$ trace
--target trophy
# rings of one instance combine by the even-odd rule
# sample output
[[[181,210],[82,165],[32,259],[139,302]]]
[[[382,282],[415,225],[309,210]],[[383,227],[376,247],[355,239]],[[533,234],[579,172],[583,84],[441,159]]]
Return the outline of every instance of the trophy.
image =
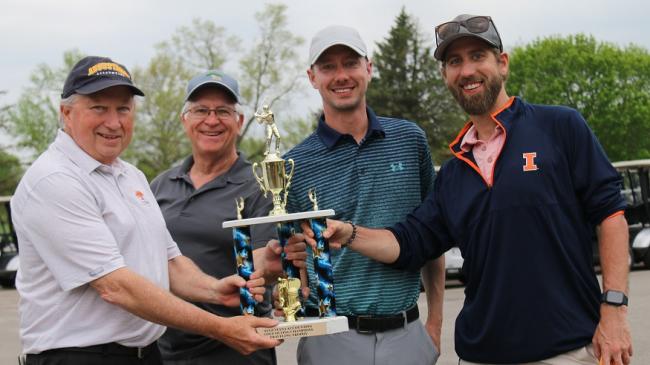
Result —
[[[286,259],[286,253],[281,254],[282,265],[284,274],[278,280],[277,286],[279,296],[278,300],[284,314],[284,319],[278,326],[271,328],[257,328],[258,332],[273,338],[279,339],[330,334],[349,330],[347,318],[343,316],[336,316],[334,284],[328,242],[321,234],[326,228],[326,218],[335,214],[331,209],[319,210],[315,190],[310,190],[308,196],[313,205],[312,211],[287,214],[286,209],[287,198],[295,165],[292,159],[284,160],[279,153],[280,136],[276,126],[273,113],[268,106],[264,105],[261,112],[256,112],[255,116],[258,122],[266,125],[266,142],[263,162],[253,164],[253,173],[265,197],[269,192],[272,196],[273,206],[267,217],[244,218],[240,215],[243,210],[243,199],[237,200],[237,220],[223,222],[223,228],[233,228],[233,236],[238,274],[247,280],[253,271],[252,252],[250,244],[250,225],[275,223],[280,245],[284,248],[289,238],[293,235],[296,222],[308,220],[313,231],[317,242],[313,259],[316,274],[319,317],[305,317],[300,295],[301,291],[300,273],[290,260]],[[252,315],[255,302],[247,288],[241,288],[240,293],[241,308],[244,315]],[[270,149],[275,136],[275,149]]]

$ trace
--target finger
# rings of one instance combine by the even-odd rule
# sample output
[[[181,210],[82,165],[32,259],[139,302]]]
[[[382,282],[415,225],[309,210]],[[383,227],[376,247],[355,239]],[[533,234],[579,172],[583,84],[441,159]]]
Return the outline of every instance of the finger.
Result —
[[[246,284],[247,287],[250,288],[262,287],[265,283],[265,279],[263,277],[259,277],[259,278],[249,280]]]
[[[314,234],[308,221],[302,221],[301,224],[301,228],[303,233],[306,237],[311,238],[315,235]]]
[[[303,233],[295,233],[287,240],[288,245],[291,245],[296,243],[303,242],[305,237]]]
[[[308,298],[310,293],[308,278],[307,274],[306,269],[301,269],[299,272],[301,284],[301,288],[302,298]]]
[[[631,363],[631,356],[630,356],[628,351],[623,351],[622,355],[621,356],[622,360],[624,365],[627,365]]]
[[[251,275],[249,281],[255,280],[261,278],[263,278],[264,273],[263,270],[255,270]]]
[[[313,236],[305,235],[305,239],[304,242],[306,242],[312,249],[316,247],[317,243]]]
[[[304,261],[306,260],[308,256],[307,252],[303,251],[298,251],[300,252],[289,252],[285,255],[288,260],[292,260],[295,265],[297,261],[302,261],[304,266]]]
[[[301,288],[303,298],[308,298],[310,293],[310,288],[306,286],[304,287]]]
[[[290,242],[285,246],[284,250],[286,253],[293,252],[297,252],[304,251],[306,248],[305,236],[301,235],[301,239],[296,241]]]
[[[592,343],[595,357],[600,359],[601,357],[600,345],[598,340],[596,336],[594,336],[593,340],[592,338]]]
[[[254,327],[261,327],[268,328],[277,326],[280,323],[276,320],[271,318],[261,317],[249,317],[253,320],[252,321],[251,325]]]
[[[246,287],[250,289],[252,289],[262,287],[263,289],[264,285],[264,278],[259,278],[251,280],[250,280],[246,282]]]
[[[257,295],[262,295],[266,292],[266,288],[263,286],[258,286],[260,287],[255,287],[249,288],[249,292],[252,294]]]
[[[278,240],[274,239],[271,239],[267,244],[267,248],[271,250],[275,255],[280,255],[282,251],[282,248]]]
[[[240,276],[236,274],[234,274],[227,277],[221,279],[222,283],[229,286],[242,287],[246,285],[246,280]]]

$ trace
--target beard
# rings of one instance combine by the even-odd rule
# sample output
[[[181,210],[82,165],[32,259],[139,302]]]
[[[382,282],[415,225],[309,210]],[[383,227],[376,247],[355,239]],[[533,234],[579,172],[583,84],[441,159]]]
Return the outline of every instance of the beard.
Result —
[[[487,113],[492,110],[506,78],[499,74],[495,77],[488,78],[485,84],[485,90],[483,93],[467,96],[463,93],[462,88],[454,85],[446,85],[463,110],[470,115],[482,115]],[[471,79],[466,81],[471,83]]]

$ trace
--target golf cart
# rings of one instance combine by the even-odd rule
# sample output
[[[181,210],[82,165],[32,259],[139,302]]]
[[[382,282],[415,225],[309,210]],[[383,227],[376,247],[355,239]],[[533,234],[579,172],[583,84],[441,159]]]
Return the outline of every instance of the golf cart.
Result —
[[[639,160],[615,162],[613,165],[621,175],[623,179],[623,187],[621,192],[627,203],[627,207],[625,212],[625,216],[629,226],[629,232],[631,247],[631,258],[632,264],[639,262],[643,262],[646,268],[650,268],[650,159]]]
[[[0,286],[5,287],[13,287],[15,283],[15,279],[18,266],[18,247],[16,234],[11,220],[10,199],[12,197],[6,196],[1,196],[0,199]]]

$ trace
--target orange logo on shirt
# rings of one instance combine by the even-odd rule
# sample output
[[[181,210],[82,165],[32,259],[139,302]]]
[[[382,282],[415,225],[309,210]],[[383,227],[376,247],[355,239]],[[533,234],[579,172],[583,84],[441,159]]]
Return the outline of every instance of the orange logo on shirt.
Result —
[[[138,200],[144,201],[144,193],[138,190],[139,191],[135,191],[135,195]]]
[[[525,161],[525,163],[523,167],[523,171],[528,172],[533,171],[537,171],[538,167],[535,163],[535,159],[537,155],[536,152],[531,152],[529,153],[523,153],[523,157]]]

